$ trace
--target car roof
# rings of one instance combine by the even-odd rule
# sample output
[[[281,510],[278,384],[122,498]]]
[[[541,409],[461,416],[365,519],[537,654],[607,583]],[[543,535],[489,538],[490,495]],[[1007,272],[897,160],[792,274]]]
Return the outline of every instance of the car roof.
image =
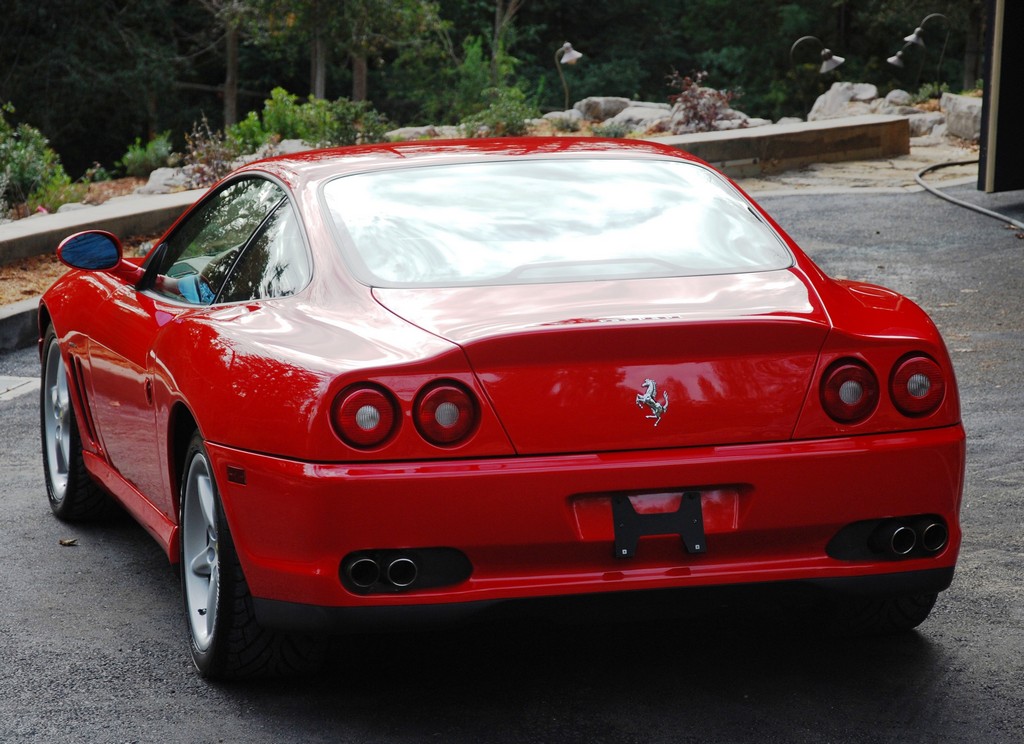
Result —
[[[675,148],[649,141],[571,137],[530,137],[517,138],[415,141],[322,149],[275,157],[255,162],[242,168],[238,172],[261,171],[271,173],[296,188],[302,183],[316,182],[352,173],[429,164],[442,164],[511,158],[551,158],[616,157],[634,159],[679,159],[706,165],[703,161]]]

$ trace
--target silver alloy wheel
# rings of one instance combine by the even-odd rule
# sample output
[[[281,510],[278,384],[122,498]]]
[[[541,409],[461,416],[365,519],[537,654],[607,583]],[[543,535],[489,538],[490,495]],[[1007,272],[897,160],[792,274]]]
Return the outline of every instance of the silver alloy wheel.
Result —
[[[188,468],[183,496],[181,536],[185,599],[191,631],[196,647],[201,651],[208,650],[213,640],[217,620],[220,574],[215,494],[209,462],[203,452],[195,452]]]
[[[54,502],[62,502],[67,493],[70,470],[71,436],[71,404],[65,365],[57,343],[54,339],[47,348],[44,373],[43,418],[46,463],[51,487],[51,497]]]

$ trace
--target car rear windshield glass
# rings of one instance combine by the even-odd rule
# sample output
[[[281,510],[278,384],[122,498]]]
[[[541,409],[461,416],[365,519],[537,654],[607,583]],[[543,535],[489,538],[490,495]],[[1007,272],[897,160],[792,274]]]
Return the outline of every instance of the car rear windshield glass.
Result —
[[[360,279],[373,286],[398,287],[512,284],[704,275],[776,270],[792,266],[792,256],[780,238],[729,183],[702,166],[679,161],[606,159],[522,160],[411,167],[349,175],[328,182],[323,192],[343,249]]]

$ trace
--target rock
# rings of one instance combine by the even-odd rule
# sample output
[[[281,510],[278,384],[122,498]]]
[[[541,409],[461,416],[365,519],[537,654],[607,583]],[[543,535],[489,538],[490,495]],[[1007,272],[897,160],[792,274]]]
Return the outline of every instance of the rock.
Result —
[[[138,189],[136,193],[145,194],[162,194],[171,193],[189,188],[189,177],[182,168],[172,168],[167,167],[154,170],[150,175],[147,184]]]
[[[776,125],[783,125],[796,124],[803,123],[804,120],[799,117],[782,117],[776,122]]]
[[[944,124],[946,120],[944,115],[939,112],[918,112],[917,114],[908,117],[909,127],[911,137],[921,137],[930,135],[937,125]]]
[[[861,102],[870,102],[878,97],[878,90],[876,86],[872,84],[862,83],[853,84],[853,92],[851,98],[852,101]]]
[[[910,106],[913,101],[911,94],[906,91],[899,89],[893,89],[884,97],[884,101],[893,106]]]
[[[666,123],[670,118],[670,111],[667,106],[665,108],[649,106],[635,106],[631,105],[608,120],[609,123],[626,126],[636,131],[645,131],[659,124]]]
[[[947,93],[943,93],[939,107],[945,112],[947,132],[949,135],[968,140],[980,140],[981,125],[982,99],[978,97],[966,96]]]
[[[570,109],[565,111],[553,111],[543,115],[543,120],[565,122],[580,122],[584,119],[584,115],[577,109]]]
[[[856,84],[845,82],[835,82],[829,91],[817,98],[806,120],[811,121],[868,114],[872,111],[868,102],[877,97],[877,86],[862,83]]]
[[[621,97],[589,97],[575,103],[573,108],[581,113],[585,119],[593,121],[604,121],[613,117],[628,107],[631,103],[629,99]]]
[[[404,127],[389,131],[385,135],[388,140],[395,141],[406,141],[432,138],[437,136],[437,131],[434,126],[428,125],[427,126],[409,127]]]

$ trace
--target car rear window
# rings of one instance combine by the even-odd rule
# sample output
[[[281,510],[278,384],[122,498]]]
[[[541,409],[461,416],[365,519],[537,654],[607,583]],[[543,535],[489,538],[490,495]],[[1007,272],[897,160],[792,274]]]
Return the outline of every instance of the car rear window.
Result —
[[[357,276],[371,286],[397,287],[519,284],[702,275],[766,271],[790,267],[793,259],[785,244],[731,185],[704,167],[686,162],[594,158],[551,160],[528,159],[412,167],[347,175],[328,182],[323,189],[324,202],[334,221],[339,241]]]

